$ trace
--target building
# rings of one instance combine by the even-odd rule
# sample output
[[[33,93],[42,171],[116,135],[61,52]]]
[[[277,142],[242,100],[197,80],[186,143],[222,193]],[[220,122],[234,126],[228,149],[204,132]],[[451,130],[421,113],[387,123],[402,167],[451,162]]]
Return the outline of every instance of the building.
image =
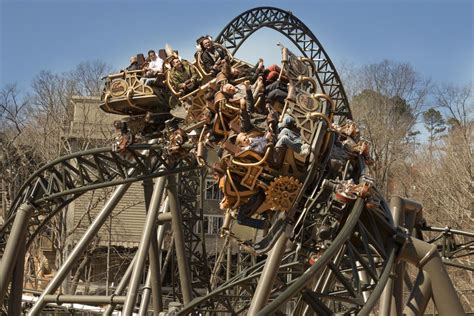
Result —
[[[143,183],[133,183],[97,236],[96,240],[92,243],[87,255],[90,256],[88,266],[75,279],[73,271],[70,279],[79,284],[78,291],[83,292],[99,291],[98,286],[106,284],[103,280],[108,280],[108,284],[112,286],[115,280],[119,278],[128,265],[141,240],[146,214],[143,189]],[[38,255],[43,263],[47,260],[48,271],[43,274],[53,274],[60,264],[61,258],[65,258],[82,236],[107,200],[114,188],[103,189],[87,192],[68,205],[62,214],[66,220],[62,233],[65,245],[63,249],[59,250],[52,244],[57,244],[53,232],[46,232],[46,238],[41,238],[40,245],[41,250]],[[71,100],[74,107],[74,113],[69,132],[65,139],[75,151],[97,147],[110,146],[114,135],[113,122],[122,116],[104,113],[99,108],[99,99],[89,97],[75,97]],[[219,237],[219,230],[223,222],[223,216],[218,205],[222,195],[215,180],[210,177],[204,180],[205,190],[203,207],[204,217],[202,228],[196,230],[203,229],[206,237],[207,253],[212,256],[219,250],[223,240]],[[84,282],[86,278],[89,282]]]

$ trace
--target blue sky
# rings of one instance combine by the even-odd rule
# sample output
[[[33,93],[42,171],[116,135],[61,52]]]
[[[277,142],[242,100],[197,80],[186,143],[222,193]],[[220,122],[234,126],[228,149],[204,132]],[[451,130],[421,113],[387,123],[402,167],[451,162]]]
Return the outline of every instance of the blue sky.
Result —
[[[299,18],[313,31],[337,67],[344,62],[360,65],[388,59],[411,63],[420,73],[436,82],[448,82],[459,84],[473,83],[474,63],[474,48],[473,29],[474,9],[472,0],[441,0],[401,1],[389,0],[275,1],[125,1],[29,0],[0,0],[1,22],[0,87],[7,83],[17,83],[21,89],[27,89],[36,75],[42,70],[61,72],[72,70],[79,62],[91,60],[103,60],[119,70],[127,65],[129,56],[136,53],[161,48],[168,42],[187,59],[192,59],[196,38],[203,34],[217,35],[228,22],[244,10],[259,6],[273,6],[292,11]],[[275,47],[276,42],[285,40],[282,35],[270,30],[263,30],[256,33],[242,48],[239,56],[252,62],[262,55],[268,63],[279,61],[279,50]]]

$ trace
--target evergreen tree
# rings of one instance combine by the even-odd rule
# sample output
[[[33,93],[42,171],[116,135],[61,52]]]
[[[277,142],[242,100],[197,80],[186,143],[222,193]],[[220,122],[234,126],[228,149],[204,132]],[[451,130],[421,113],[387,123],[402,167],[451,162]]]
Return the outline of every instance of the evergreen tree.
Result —
[[[433,143],[437,140],[441,133],[443,133],[446,129],[446,122],[443,118],[442,114],[438,110],[431,108],[424,112],[423,113],[423,119],[425,127],[429,133],[429,145],[430,151],[433,147]]]

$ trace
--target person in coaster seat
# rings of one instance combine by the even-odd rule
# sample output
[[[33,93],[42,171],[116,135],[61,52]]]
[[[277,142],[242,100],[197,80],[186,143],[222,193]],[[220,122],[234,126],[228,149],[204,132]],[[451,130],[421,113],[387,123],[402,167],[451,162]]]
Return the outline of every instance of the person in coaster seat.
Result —
[[[205,71],[215,77],[220,70],[221,65],[221,61],[225,59],[230,60],[231,58],[226,50],[220,46],[214,44],[214,43],[209,36],[201,36],[197,41],[202,51],[201,56],[201,60]]]
[[[199,75],[193,66],[186,61],[181,61],[178,56],[174,56],[174,57],[171,61],[172,72],[171,73],[170,79],[172,86],[177,88],[178,92],[184,95],[191,92],[196,89],[199,85]]]
[[[229,83],[224,84],[221,88],[222,92],[226,98],[229,104],[240,107],[243,101],[247,103],[247,109],[251,112],[249,113],[254,113],[255,97],[263,91],[263,81],[259,78],[254,85],[251,85],[249,80],[247,80],[243,83],[238,85],[233,85]]]
[[[266,197],[264,190],[262,188],[258,188],[256,193],[251,196],[249,200],[245,203],[239,206],[237,213],[237,221],[239,224],[251,227],[258,229],[264,229],[266,225],[267,221],[264,219],[257,219],[251,217],[263,202],[265,201]],[[236,139],[236,145],[241,146],[243,151],[247,150],[251,150],[263,156],[265,149],[268,144],[268,140],[264,137],[260,136],[251,136],[251,133],[239,133]]]
[[[266,197],[264,191],[259,188],[257,193],[251,196],[248,202],[244,203],[238,208],[237,217],[237,221],[239,224],[251,227],[258,229],[264,229],[268,226],[268,221],[266,218],[262,219],[257,219],[251,217],[261,204],[265,201]],[[265,212],[262,216],[266,216]]]
[[[264,66],[263,59],[259,57],[259,60],[254,67],[246,68],[235,68],[231,67],[231,62],[225,59],[220,62],[220,68],[222,73],[227,79],[229,83],[233,84],[237,80],[249,80],[251,84],[255,83],[259,77],[263,77],[263,73],[265,69]]]
[[[262,130],[255,127],[251,120],[251,118],[253,107],[253,99],[249,84],[248,85],[246,102],[241,102],[240,115],[241,132],[237,135],[235,143],[236,145],[241,147],[242,151],[250,150],[260,155],[264,155],[268,146],[272,146],[272,135],[270,127],[267,124],[264,136],[260,136]],[[268,223],[267,219],[256,219],[251,217],[260,206],[264,202],[266,198],[264,190],[262,188],[258,188],[256,193],[251,196],[249,200],[238,208],[237,217],[237,221],[239,224],[259,229],[265,229]]]
[[[237,135],[236,140],[236,145],[240,147],[242,151],[249,150],[253,151],[261,155],[265,154],[265,150],[269,143],[269,139],[267,137],[263,136],[252,136],[252,134],[250,133],[242,132]]]
[[[149,78],[145,80],[145,84],[147,85],[151,85],[155,83],[156,81],[156,77],[163,72],[163,60],[157,56],[155,51],[154,50],[150,50],[149,52],[148,50],[148,56],[149,62],[147,66],[143,68],[144,72],[144,78]]]
[[[273,83],[278,80],[283,82],[283,83],[287,84],[289,81],[286,75],[278,65],[274,64],[272,64],[263,71],[263,75],[264,79],[266,85],[269,85]]]
[[[267,219],[257,219],[250,217],[256,209],[255,205],[259,206],[265,199],[265,195],[263,190],[259,190],[258,193],[252,196],[247,203],[242,204],[239,208],[237,214],[237,221],[239,224],[251,227],[258,229],[264,229],[267,224]],[[225,194],[225,186],[226,178],[225,171],[221,167],[219,163],[215,163],[212,167],[213,173],[214,178],[218,183],[219,188],[224,195],[219,205],[220,209],[224,210],[230,207],[229,202]]]
[[[286,152],[287,148],[293,149],[291,150],[302,155],[309,155],[309,144],[304,144],[297,128],[296,123],[293,117],[287,114],[285,114],[281,123],[278,124],[280,129],[275,146],[274,156],[274,160],[273,162],[275,166],[280,166],[283,162]]]
[[[141,68],[138,62],[138,59],[136,55],[130,57],[130,64],[126,69],[127,71],[131,71],[140,70]]]
[[[240,99],[240,132],[237,136],[236,141],[236,145],[243,147],[244,150],[249,149],[263,155],[266,147],[270,144],[272,144],[275,137],[276,123],[277,118],[274,112],[270,108],[267,116],[254,113],[254,101],[251,89],[250,84],[247,80],[244,84],[246,88],[246,95],[245,99]],[[263,136],[256,136],[256,133],[252,133],[253,130],[265,131]]]

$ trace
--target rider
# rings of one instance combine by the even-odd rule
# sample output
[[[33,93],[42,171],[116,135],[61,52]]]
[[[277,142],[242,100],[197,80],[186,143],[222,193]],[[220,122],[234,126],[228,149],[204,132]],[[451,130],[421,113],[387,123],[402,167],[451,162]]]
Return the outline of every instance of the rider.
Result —
[[[182,94],[186,94],[196,89],[199,85],[199,75],[193,66],[186,61],[181,61],[179,57],[174,56],[171,61],[172,70],[170,74],[170,82],[172,86],[176,87],[178,91]]]
[[[294,118],[287,114],[285,114],[281,123],[278,125],[280,129],[275,146],[274,160],[273,162],[275,166],[281,166],[285,156],[287,148],[293,149],[291,150],[302,155],[309,155],[309,144],[303,143]]]
[[[139,70],[141,69],[139,64],[138,63],[138,59],[136,55],[134,55],[130,57],[130,65],[125,69],[128,71],[132,71]]]
[[[151,85],[156,82],[156,77],[163,72],[163,60],[157,56],[155,51],[153,50],[149,50],[148,52],[148,56],[149,62],[147,66],[142,69],[146,72],[145,73],[144,77],[150,79],[146,79],[145,84],[147,85]]]
[[[213,42],[209,36],[203,36],[198,39],[198,43],[202,51],[201,59],[205,71],[215,77],[220,70],[221,62],[226,59],[230,61],[231,57],[225,49],[217,45]]]

